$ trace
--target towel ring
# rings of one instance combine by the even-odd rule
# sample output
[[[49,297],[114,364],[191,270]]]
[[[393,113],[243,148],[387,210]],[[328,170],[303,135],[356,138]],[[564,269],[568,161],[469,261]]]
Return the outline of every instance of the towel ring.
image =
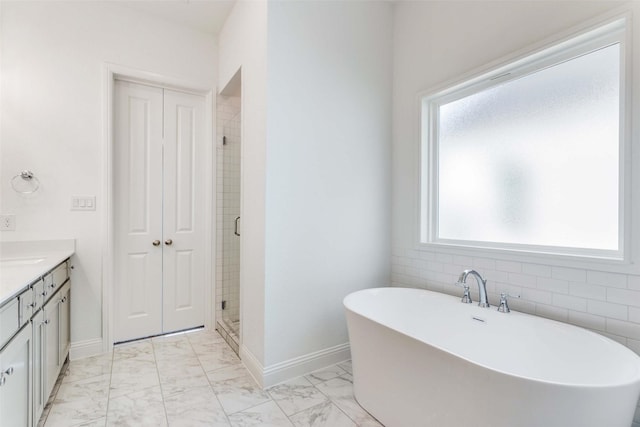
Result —
[[[24,170],[16,175],[11,179],[11,185],[14,190],[15,191],[22,194],[30,194],[36,192],[39,188],[40,182],[33,172],[29,170]]]

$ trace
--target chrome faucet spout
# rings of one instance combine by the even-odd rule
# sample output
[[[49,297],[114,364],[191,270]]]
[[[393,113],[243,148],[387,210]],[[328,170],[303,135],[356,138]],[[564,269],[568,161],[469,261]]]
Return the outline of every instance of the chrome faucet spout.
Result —
[[[460,283],[466,283],[466,278],[470,275],[474,276],[478,285],[479,291],[479,301],[478,305],[481,307],[490,307],[486,290],[486,281],[477,271],[470,269],[465,269],[460,275],[458,281]]]

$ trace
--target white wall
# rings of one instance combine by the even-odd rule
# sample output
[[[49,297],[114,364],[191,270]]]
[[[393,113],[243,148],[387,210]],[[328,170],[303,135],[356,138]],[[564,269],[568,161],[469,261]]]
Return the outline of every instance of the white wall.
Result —
[[[74,263],[71,337],[74,343],[100,339],[102,334],[102,281],[103,218],[101,214],[105,202],[103,126],[105,100],[103,67],[106,62],[164,75],[213,90],[216,80],[216,39],[208,34],[195,32],[158,19],[151,18],[113,3],[91,2],[2,2],[2,101],[2,125],[0,149],[0,213],[14,213],[17,219],[17,231],[0,233],[0,240],[75,238],[77,251]],[[10,178],[21,169],[31,169],[41,181],[41,189],[31,197],[18,196],[10,187]],[[98,211],[93,212],[70,212],[71,195],[96,195]]]
[[[223,90],[237,71],[241,68],[241,95],[242,183],[240,255],[241,263],[240,277],[241,285],[241,337],[243,344],[243,359],[254,360],[261,365],[264,358],[264,302],[265,200],[266,107],[267,1],[248,1],[240,0],[234,6],[219,36],[219,71],[218,90]],[[253,374],[260,380],[261,374],[253,370]]]
[[[460,295],[460,290],[452,285],[463,268],[473,267],[489,279],[490,297],[495,304],[497,295],[503,288],[518,292],[524,297],[509,304],[520,310],[589,328],[617,340],[640,354],[640,276],[600,271],[586,268],[566,269],[532,259],[528,262],[505,262],[492,257],[489,253],[466,256],[415,250],[414,241],[418,239],[414,220],[418,205],[417,156],[419,144],[417,132],[417,94],[553,36],[618,5],[611,2],[525,2],[396,2],[394,39],[393,168],[393,238],[392,277],[395,285],[420,287]],[[634,58],[634,113],[635,150],[640,135],[637,110],[640,106],[640,36],[637,19],[640,14],[640,3],[634,2],[633,54]],[[638,183],[638,171],[634,171],[634,184]],[[640,410],[635,421],[640,423]],[[635,165],[639,158],[636,150]]]
[[[392,5],[387,2],[275,2],[268,3],[268,100],[266,186],[265,339],[265,367],[271,366],[348,342],[342,299],[352,291],[390,284],[390,182]]]
[[[219,88],[223,88],[241,66],[242,72],[242,201],[241,271],[242,315],[241,322],[244,360],[258,380],[267,384],[277,376],[266,378],[268,371],[275,366],[333,347],[345,346],[348,340],[341,300],[349,293],[357,289],[388,284],[390,279],[390,135],[392,6],[385,2],[241,2],[236,4],[220,35],[220,71]]]

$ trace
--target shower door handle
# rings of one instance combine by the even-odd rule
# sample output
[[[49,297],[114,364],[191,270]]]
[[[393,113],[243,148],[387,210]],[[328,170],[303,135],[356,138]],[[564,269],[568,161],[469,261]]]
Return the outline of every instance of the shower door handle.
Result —
[[[234,233],[236,236],[240,236],[240,234],[238,230],[238,221],[240,220],[240,216],[239,216],[235,218],[235,224]]]

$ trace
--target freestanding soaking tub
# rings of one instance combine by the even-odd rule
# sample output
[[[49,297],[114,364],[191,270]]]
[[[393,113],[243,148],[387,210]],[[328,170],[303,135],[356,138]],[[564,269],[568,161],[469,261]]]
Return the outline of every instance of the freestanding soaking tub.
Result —
[[[578,327],[516,312],[500,313],[496,309],[461,303],[459,298],[426,290],[402,288],[376,288],[351,293],[344,299],[351,345],[355,397],[362,406],[387,427],[530,427],[630,427],[640,392],[640,357],[625,347],[607,338]]]

